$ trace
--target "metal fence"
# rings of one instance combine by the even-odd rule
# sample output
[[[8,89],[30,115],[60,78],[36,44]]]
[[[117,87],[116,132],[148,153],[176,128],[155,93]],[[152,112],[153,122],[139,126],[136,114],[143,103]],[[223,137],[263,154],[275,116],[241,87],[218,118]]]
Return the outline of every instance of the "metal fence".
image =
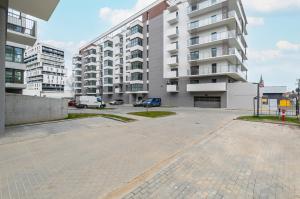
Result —
[[[280,116],[281,115],[283,110],[285,111],[286,115],[292,117],[297,116],[297,109],[296,100],[290,100],[290,104],[288,104],[285,106],[280,106],[280,100],[283,100],[281,99],[275,99],[259,98],[259,114],[262,115]],[[253,111],[254,115],[257,115],[257,97],[253,102]]]

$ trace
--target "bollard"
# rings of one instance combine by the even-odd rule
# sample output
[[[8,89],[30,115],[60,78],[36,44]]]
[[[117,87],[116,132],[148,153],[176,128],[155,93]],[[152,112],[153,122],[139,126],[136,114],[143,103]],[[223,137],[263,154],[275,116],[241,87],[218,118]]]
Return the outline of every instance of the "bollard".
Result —
[[[282,110],[282,122],[285,122],[286,111],[284,110]]]

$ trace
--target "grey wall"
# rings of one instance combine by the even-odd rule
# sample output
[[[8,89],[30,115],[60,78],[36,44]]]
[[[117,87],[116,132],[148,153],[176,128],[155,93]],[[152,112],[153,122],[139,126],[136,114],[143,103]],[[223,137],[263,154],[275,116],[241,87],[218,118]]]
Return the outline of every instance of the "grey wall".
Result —
[[[3,133],[4,133],[5,127],[5,52],[6,34],[6,29],[7,15],[7,11],[8,1],[6,0],[1,0],[0,5],[0,134]]]
[[[68,114],[68,101],[64,99],[45,98],[39,97],[27,96],[12,94],[6,94],[6,109],[5,114],[6,112],[5,125],[12,125],[30,123],[49,121],[53,120],[64,119]]]
[[[231,83],[226,87],[228,88],[227,97],[228,99],[227,108],[232,109],[238,109],[253,110],[253,98],[256,97],[257,93],[257,85],[250,83]]]

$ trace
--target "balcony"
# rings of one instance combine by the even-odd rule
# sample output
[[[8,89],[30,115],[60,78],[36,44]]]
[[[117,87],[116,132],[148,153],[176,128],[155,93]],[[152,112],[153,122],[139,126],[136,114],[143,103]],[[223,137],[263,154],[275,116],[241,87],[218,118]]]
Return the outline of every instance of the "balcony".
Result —
[[[165,74],[165,78],[172,79],[178,78],[178,71],[169,71]]]
[[[167,35],[170,39],[174,39],[178,37],[179,33],[177,29],[175,28],[170,29],[168,32],[167,30]]]
[[[244,64],[243,58],[242,57],[240,53],[236,48],[232,48],[226,49],[219,48],[215,51],[210,50],[200,51],[198,52],[200,53],[192,53],[189,55],[188,56],[188,61],[191,63],[212,62],[210,61],[220,61],[225,59],[234,64],[238,63],[242,65]]]
[[[176,12],[172,12],[170,13],[169,13],[166,15],[167,21],[169,24],[173,24],[177,23],[179,18],[178,19],[178,14]]]
[[[172,12],[179,10],[178,9],[178,5],[175,3],[174,3],[170,4],[170,6],[168,8],[169,11]]]
[[[167,92],[171,93],[175,93],[179,92],[179,88],[178,85],[167,85]]]
[[[212,68],[213,67],[200,67],[199,69],[195,70],[188,70],[187,74],[188,74],[189,77],[199,77],[218,76],[222,76],[226,75],[238,81],[246,81],[247,79],[247,69],[245,68],[241,65],[228,65],[224,64],[226,65],[217,65],[217,67],[216,67],[214,72]]]
[[[235,11],[230,11],[230,12],[223,14],[216,15],[215,17],[209,17],[201,20],[188,23],[188,31],[192,34],[201,31],[207,30],[221,26],[223,26],[227,25],[230,29],[234,29],[238,28],[239,33],[243,33],[243,29],[239,19]],[[235,25],[238,24],[237,26]]]
[[[25,17],[25,16],[22,12],[18,15],[14,13],[10,12],[8,13],[7,24],[7,40],[13,42],[18,43],[29,46],[33,46],[35,43],[37,39],[36,35],[37,31],[37,22],[31,19]]]
[[[220,83],[207,83],[191,84],[187,84],[187,92],[226,92],[227,90],[227,84],[224,82]]]
[[[139,45],[135,45],[135,46],[130,47],[130,51],[133,51],[138,50],[143,51],[144,50],[143,46]]]
[[[173,44],[169,44],[167,47],[167,51],[170,53],[176,53],[178,50],[178,43],[171,43]]]
[[[135,33],[130,35],[129,38],[131,40],[135,38],[139,38],[143,39],[144,37],[144,35],[142,33],[138,32]]]
[[[193,17],[214,11],[214,10],[222,8],[222,3],[229,0],[208,0],[203,2],[195,4],[194,4],[188,7],[188,11],[187,12],[189,17]]]
[[[131,58],[131,59],[127,61],[131,62],[143,62],[144,61],[143,58],[139,57],[134,57],[136,58]]]
[[[172,57],[167,59],[167,64],[170,66],[178,66],[178,57]]]

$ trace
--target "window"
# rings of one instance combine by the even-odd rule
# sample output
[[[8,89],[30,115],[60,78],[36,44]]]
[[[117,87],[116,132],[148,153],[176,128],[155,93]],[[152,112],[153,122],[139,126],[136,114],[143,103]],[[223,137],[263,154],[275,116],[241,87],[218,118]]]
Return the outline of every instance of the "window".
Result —
[[[195,45],[199,44],[199,36],[195,37],[194,37],[190,39],[190,45]]]
[[[191,75],[199,75],[199,66],[192,66],[191,69]]]
[[[198,5],[197,4],[193,4],[192,6],[191,4],[191,11],[196,11],[198,9]]]
[[[23,84],[24,82],[24,71],[15,69],[6,68],[5,71],[5,82],[8,83],[12,83]]]
[[[104,84],[113,84],[113,78],[106,77],[105,79],[104,77]]]
[[[191,29],[196,28],[198,27],[199,21],[194,21],[190,23],[190,27]]]
[[[104,57],[113,57],[113,52],[109,50],[105,50],[107,51],[104,51]]]
[[[143,79],[143,73],[132,73],[131,76],[131,81],[135,81],[138,80],[142,81]]]
[[[143,69],[143,62],[132,62],[131,64],[131,68],[132,70],[137,69]]]
[[[111,60],[105,60],[104,63],[104,67],[111,66],[113,66],[113,61]]]
[[[212,79],[212,83],[217,83],[217,79]]]
[[[142,35],[143,32],[143,28],[139,25],[135,25],[137,26],[132,27],[130,33],[131,31],[131,35],[137,33],[141,33]]]
[[[131,47],[139,45],[139,46],[143,46],[143,40],[140,38],[135,38],[130,41],[130,45]]]
[[[143,91],[143,84],[132,84],[131,87],[131,91],[134,92],[139,91]]]
[[[113,70],[111,69],[104,69],[104,73],[105,77],[107,75],[112,75],[113,74]]]
[[[113,47],[113,42],[108,40],[109,41],[105,41],[104,44],[104,48],[107,47]]]
[[[213,15],[212,17],[211,15],[211,23],[213,23],[217,22],[217,15]]]
[[[131,54],[131,58],[143,58],[143,52],[139,50],[134,50],[136,51],[132,51]]]
[[[217,35],[218,37],[217,32],[213,32],[212,34],[211,32],[211,37],[212,41],[216,41],[218,38],[217,39]]]
[[[211,57],[217,57],[217,48],[211,48]]]
[[[6,46],[5,49],[5,60],[9,62],[22,63],[24,62],[24,49],[11,46]]]
[[[198,60],[199,58],[199,51],[193,51],[195,52],[191,52],[190,55],[191,60]]]
[[[217,65],[218,64],[214,63],[212,65],[212,73],[217,73]]]

